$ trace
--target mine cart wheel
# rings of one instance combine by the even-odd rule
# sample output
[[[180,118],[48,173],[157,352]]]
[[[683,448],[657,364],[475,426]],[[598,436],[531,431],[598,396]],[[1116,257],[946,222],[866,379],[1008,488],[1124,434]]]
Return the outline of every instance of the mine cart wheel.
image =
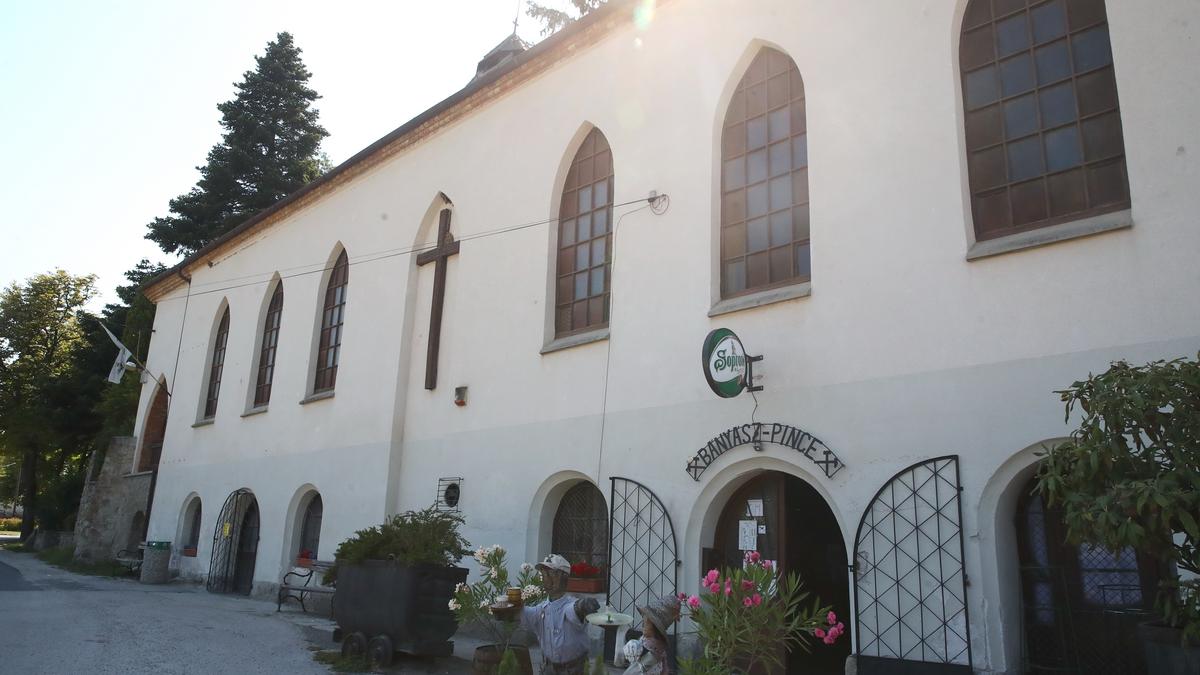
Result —
[[[355,658],[364,656],[367,652],[368,642],[366,636],[361,632],[356,631],[345,636],[342,643],[341,653],[343,657]]]
[[[392,663],[394,655],[394,648],[392,640],[386,635],[378,635],[370,639],[367,648],[367,656],[372,663],[380,667],[387,667]]]

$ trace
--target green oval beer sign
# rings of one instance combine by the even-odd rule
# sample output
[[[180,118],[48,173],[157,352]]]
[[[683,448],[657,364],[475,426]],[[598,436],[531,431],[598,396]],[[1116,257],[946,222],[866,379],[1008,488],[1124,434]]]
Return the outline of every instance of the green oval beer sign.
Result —
[[[706,379],[712,391],[722,398],[736,397],[747,387],[747,358],[744,347],[735,333],[727,328],[719,328],[711,331],[704,340],[702,351],[702,362]]]

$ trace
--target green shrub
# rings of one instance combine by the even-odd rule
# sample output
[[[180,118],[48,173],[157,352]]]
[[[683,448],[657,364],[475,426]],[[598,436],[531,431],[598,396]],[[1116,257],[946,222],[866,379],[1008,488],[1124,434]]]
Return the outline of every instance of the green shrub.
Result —
[[[461,536],[459,529],[464,521],[461,515],[430,509],[411,511],[393,516],[380,525],[358,531],[339,545],[336,551],[334,564],[324,575],[323,582],[328,585],[336,582],[337,567],[343,563],[353,564],[369,560],[392,560],[403,566],[429,565],[452,566],[470,552],[468,542]]]
[[[0,517],[0,531],[19,532],[23,520],[19,517]]]

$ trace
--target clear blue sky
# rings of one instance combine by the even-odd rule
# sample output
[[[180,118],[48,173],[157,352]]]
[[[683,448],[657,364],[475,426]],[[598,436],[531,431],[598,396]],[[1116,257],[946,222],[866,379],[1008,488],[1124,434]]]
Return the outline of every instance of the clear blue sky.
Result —
[[[7,2],[0,17],[0,154],[0,234],[0,286],[60,267],[74,274],[96,273],[101,294],[94,306],[116,299],[112,288],[123,282],[122,273],[143,257],[168,263],[176,262],[144,238],[146,223],[167,212],[169,200],[194,186],[208,149],[220,139],[218,103],[234,97],[234,86],[278,31],[291,31],[313,76],[309,84],[323,96],[317,105],[330,136],[322,147],[336,164],[468,83],[479,58],[511,32],[517,0],[401,0],[318,2],[311,0],[207,0],[203,2]],[[520,36],[536,42],[540,27],[522,13]]]

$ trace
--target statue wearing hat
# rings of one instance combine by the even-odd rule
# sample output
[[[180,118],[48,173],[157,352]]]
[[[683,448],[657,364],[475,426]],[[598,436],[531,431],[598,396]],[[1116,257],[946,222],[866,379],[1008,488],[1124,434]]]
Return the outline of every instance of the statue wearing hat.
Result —
[[[623,653],[630,663],[624,675],[672,675],[667,654],[668,648],[667,633],[671,625],[678,619],[680,612],[680,600],[675,596],[666,596],[638,609],[643,617],[643,634],[641,638],[629,641],[623,648]]]
[[[587,624],[585,617],[599,609],[599,603],[593,598],[576,599],[565,595],[566,586],[570,571],[570,563],[559,554],[552,554],[537,564],[548,599],[534,606],[522,608],[520,618],[521,627],[536,635],[543,654],[541,670],[542,675],[582,675],[587,658],[589,641],[586,632]]]

